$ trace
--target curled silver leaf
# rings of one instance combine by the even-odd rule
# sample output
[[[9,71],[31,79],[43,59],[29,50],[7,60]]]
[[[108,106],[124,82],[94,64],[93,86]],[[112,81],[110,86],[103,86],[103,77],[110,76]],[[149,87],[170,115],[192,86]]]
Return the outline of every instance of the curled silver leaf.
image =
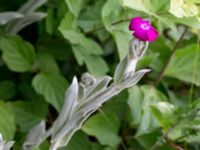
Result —
[[[89,88],[86,92],[84,99],[86,99],[92,95],[94,95],[98,92],[100,92],[105,89],[106,89],[107,85],[108,85],[112,78],[108,76],[105,76],[101,78],[96,81],[96,83],[94,83],[94,85]]]
[[[86,92],[86,88],[84,84],[80,83],[79,82],[79,86],[78,97],[78,101],[79,101],[85,96]]]
[[[29,0],[17,11],[19,12],[12,12],[4,13],[0,13],[0,25],[8,24],[7,25],[5,29],[6,33],[11,35],[15,35],[17,33],[23,28],[35,22],[39,21],[45,17],[46,17],[46,13],[38,12],[34,12],[34,11],[45,3],[46,3],[47,0]]]
[[[32,13],[33,12],[38,8],[44,4],[45,4],[47,0],[28,0],[18,11],[24,14]]]
[[[118,65],[115,72],[114,77],[114,82],[118,84],[122,82],[125,78],[125,75],[130,72],[135,72],[137,63],[139,59],[141,59],[146,51],[146,50],[148,46],[148,42],[144,42],[136,38],[133,38],[129,43],[129,51],[127,55],[125,57]]]
[[[43,121],[40,122],[40,123],[30,130],[27,136],[26,140],[23,145],[23,149],[26,150],[30,150],[35,147],[39,145],[38,144],[42,142],[46,133],[46,127],[44,119]]]
[[[149,43],[147,42],[142,41],[137,38],[133,38],[129,43],[129,55],[130,59],[136,58],[141,59],[144,55],[147,49]]]
[[[14,141],[10,141],[6,143],[6,142],[3,141],[3,138],[1,132],[0,135],[0,150],[10,150],[14,143]]]
[[[20,18],[22,18],[24,15],[18,12],[2,12],[4,13],[0,13],[0,25],[4,25],[13,20]]]
[[[81,83],[85,85],[86,88],[88,88],[92,86],[92,84],[93,86],[96,81],[95,77],[88,73],[84,73],[81,78]]]
[[[87,110],[87,114],[81,113],[83,112],[78,112],[75,114],[74,114],[73,118],[70,119],[72,120],[68,120],[68,122],[63,128],[57,135],[54,140],[51,140],[51,143],[50,150],[57,150],[57,148],[66,146],[73,135],[76,131],[80,129],[83,123],[86,119],[88,119],[89,116],[96,111],[98,107],[94,106],[96,107],[89,109],[91,110]]]
[[[63,127],[70,118],[72,114],[74,108],[76,104],[78,96],[78,82],[76,77],[74,77],[71,85],[67,91],[65,95],[65,99],[64,104],[59,116],[58,117],[54,124],[53,129],[52,137],[52,141],[54,141],[54,139]]]
[[[1,150],[10,150],[11,149],[15,142],[14,141],[10,141],[5,144],[3,149]]]
[[[46,17],[46,13],[32,13],[28,14],[22,18],[11,22],[6,26],[6,33],[9,33],[7,34],[13,35],[17,33],[22,29],[30,24],[34,23],[35,22],[39,21],[45,17]]]
[[[123,87],[123,88],[127,88],[132,86],[136,84],[137,84],[138,81],[143,77],[145,73],[150,72],[150,69],[144,69],[140,70],[136,72],[129,73],[129,75],[127,75],[126,79],[119,85]]]
[[[128,63],[128,57],[127,56],[121,61],[120,62],[117,66],[116,70],[114,74],[114,81],[115,83],[119,83],[123,80],[124,74],[124,72]]]

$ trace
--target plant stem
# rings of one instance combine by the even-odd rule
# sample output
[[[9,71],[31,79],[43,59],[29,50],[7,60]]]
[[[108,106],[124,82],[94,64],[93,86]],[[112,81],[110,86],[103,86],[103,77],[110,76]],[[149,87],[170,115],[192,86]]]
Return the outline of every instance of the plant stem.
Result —
[[[100,26],[100,27],[93,29],[87,32],[85,32],[85,35],[92,34],[90,33],[96,32],[102,30],[106,29],[105,28],[104,26]],[[116,21],[112,23],[111,22],[111,26],[113,26],[121,23],[130,21],[132,18],[126,18],[128,19],[123,19]],[[157,15],[164,15],[169,13],[167,12],[161,12],[157,13]],[[140,16],[143,18],[149,17],[149,15],[143,15],[145,16]]]
[[[163,140],[167,139],[168,135],[177,125],[176,123],[174,124],[161,136],[159,140],[157,140],[153,146],[152,146],[150,150],[156,150],[156,149],[160,144]]]
[[[198,133],[195,131],[191,131],[175,139],[175,141],[179,141],[183,139],[188,137],[189,136],[193,134],[194,134]]]
[[[159,74],[154,83],[154,87],[155,87],[159,84],[162,79],[164,75],[165,70],[167,67],[173,55],[174,54],[181,43],[185,34],[187,33],[187,28],[186,26],[183,32],[178,40],[175,45],[168,57]]]
[[[85,32],[85,35],[92,34],[90,33],[96,32],[102,30],[104,30],[106,28],[103,26],[96,28],[87,32]],[[116,21],[112,23],[111,22],[111,26],[119,24],[123,22],[126,22],[131,20],[133,18],[129,18],[127,19],[123,19]]]
[[[128,149],[123,141],[121,139],[121,144],[124,150],[128,150]]]
[[[179,146],[172,143],[170,145],[174,148],[178,150],[185,150],[183,148]]]

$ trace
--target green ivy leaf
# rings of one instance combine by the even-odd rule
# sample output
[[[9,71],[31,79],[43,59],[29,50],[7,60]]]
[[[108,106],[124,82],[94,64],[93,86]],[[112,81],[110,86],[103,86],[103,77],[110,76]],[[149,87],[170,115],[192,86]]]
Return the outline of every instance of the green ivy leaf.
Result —
[[[159,139],[157,138],[161,136],[161,133],[158,129],[154,131],[143,135],[138,136],[136,139],[140,144],[142,146],[146,149],[144,150],[149,150],[149,148],[153,146],[153,144]],[[139,149],[141,149],[140,147]],[[161,148],[160,150],[162,150]],[[168,148],[167,150],[169,150]]]
[[[118,133],[120,125],[119,119],[113,114],[111,113],[99,113],[93,116],[83,125],[82,130],[89,135],[95,136],[99,141],[100,143],[104,145],[108,145],[112,147],[116,147],[119,144],[120,140],[118,136]]]
[[[130,40],[132,36],[128,29],[129,23],[130,22],[125,22],[118,24],[114,26],[112,26],[112,23],[116,21],[119,21],[120,19],[124,19],[123,13],[123,9],[120,1],[118,0],[108,0],[103,7],[102,12],[102,17],[104,25],[107,31],[109,31],[112,35],[116,43],[120,59],[121,60],[125,57],[125,53],[126,54],[128,50],[129,40]],[[109,9],[113,7],[116,9]]]
[[[197,16],[198,14],[198,9],[196,5],[192,2],[191,1],[175,0],[171,0],[170,4],[170,8],[169,12],[173,14],[175,16],[179,18],[184,17],[190,17]]]
[[[1,101],[0,102],[0,115],[1,113],[0,122],[0,132],[3,136],[4,140],[8,141],[13,139],[15,132],[15,120],[14,115],[10,108],[9,107],[5,102]]]
[[[48,6],[46,11],[47,15],[45,21],[45,26],[46,32],[52,35],[53,34],[57,34],[57,29],[60,23],[60,22],[68,10],[67,6],[64,0],[60,1],[50,1],[48,2]]]
[[[149,107],[151,107],[151,110],[158,121],[162,126],[165,130],[171,125],[172,125],[177,118],[176,119],[175,110],[176,110],[175,106],[167,102],[159,102],[155,104],[153,104]]]
[[[147,15],[151,15],[158,19],[158,20],[163,22],[166,25],[175,31],[176,31],[175,19],[171,19],[167,17],[165,17],[168,13],[169,2],[171,1],[167,0],[161,0],[163,1],[157,0],[144,0],[146,1],[140,0],[133,0],[135,1],[129,0],[122,0],[123,2],[123,6],[126,7],[131,8],[131,9],[146,13]],[[164,13],[166,15],[163,15],[163,11]]]
[[[123,0],[123,5],[124,7],[128,7],[134,9],[138,11],[140,11],[144,12],[148,14],[154,14],[158,11],[160,11],[166,8],[169,3],[169,0],[161,0],[163,1],[157,0],[144,0],[146,1],[140,0],[133,0],[135,1],[129,0]]]
[[[45,24],[46,30],[49,34],[53,34],[53,32],[54,32],[57,25],[57,23],[54,18],[55,16],[54,17],[55,13],[54,15],[54,9],[52,8],[48,8],[47,11],[47,16],[45,20]]]
[[[149,13],[149,11],[147,7],[145,5],[144,1],[140,0],[133,0],[135,1],[129,0],[123,0],[123,5],[124,7],[128,7],[136,10],[141,11],[148,13]]]
[[[84,55],[84,59],[87,67],[90,73],[91,73],[97,76],[104,75],[109,71],[109,69],[106,63],[101,57],[94,55],[86,55],[88,54]]]
[[[106,62],[99,56],[101,55],[103,51],[100,45],[95,41],[91,39],[86,37],[85,35],[77,31],[76,30],[76,19],[73,14],[68,12],[65,16],[65,17],[62,21],[59,27],[59,29],[63,35],[65,39],[67,39],[72,45],[72,49],[76,59],[79,65],[83,65],[83,63],[85,63],[90,73],[94,74],[95,75],[105,75],[108,71],[109,70],[107,65]],[[100,69],[95,69],[97,68],[102,68]]]
[[[50,37],[46,38],[42,38],[38,43],[42,43],[43,44],[37,47],[39,52],[39,56],[40,54],[43,55],[52,55],[50,56],[43,56],[46,57],[51,57],[50,60],[53,66],[57,66],[57,62],[55,60],[61,61],[65,61],[71,59],[71,58],[73,55],[73,53],[69,50],[67,49],[71,49],[70,48],[69,44],[66,44],[66,42],[62,40],[58,39],[60,38],[54,39],[53,39]],[[41,60],[43,57],[42,55]],[[48,60],[48,58],[45,59]],[[37,65],[37,60],[36,63]],[[46,66],[45,64],[44,66]],[[54,62],[56,63],[53,63]]]
[[[105,104],[102,109],[103,111],[104,112],[113,113],[118,116],[118,119],[119,117],[120,121],[123,121],[124,119],[125,114],[126,116],[127,104],[128,92],[126,91],[122,91],[120,94],[112,98],[112,99],[105,103]]]
[[[141,121],[141,117],[143,104],[143,100],[142,100],[144,96],[144,94],[138,86],[135,86],[133,87],[128,90],[129,92],[128,104],[130,108],[131,114],[131,124],[134,125],[139,125],[140,121]]]
[[[77,22],[75,17],[72,13],[68,12],[67,12],[64,17],[61,21],[59,28],[61,31],[66,30],[74,30],[75,31],[77,27]],[[69,40],[72,38],[67,39]]]
[[[14,83],[10,81],[4,80],[5,81],[1,81],[0,84],[0,99],[4,99],[5,100],[10,99],[14,96],[16,92],[15,85]]]
[[[117,150],[117,148],[113,147],[107,147],[102,150]]]
[[[102,54],[102,49],[99,45],[98,43],[97,43],[93,40],[89,38],[85,37],[85,35],[77,31],[76,30],[76,22],[75,18],[72,13],[67,13],[63,19],[59,27],[59,29],[65,38],[65,39],[69,40],[72,44],[77,46],[77,45],[81,46],[85,49],[84,52],[90,54],[94,54],[98,55]]]
[[[85,53],[85,49],[82,46],[78,45],[74,45],[73,47],[73,51],[77,61],[80,64],[78,65],[83,65],[83,63],[85,63],[90,73],[91,73],[98,76],[101,75],[105,75],[109,70],[109,69],[105,61],[100,57],[96,55]],[[98,68],[100,69],[97,69]]]
[[[83,55],[81,54],[84,53],[84,48],[78,45],[74,45],[73,47],[72,45],[72,49],[75,57],[79,65],[83,65],[84,63],[84,59],[85,59]]]
[[[62,30],[61,28],[61,31],[64,37],[72,43],[72,44],[77,45],[77,44],[83,47],[85,52],[86,53],[100,55],[98,54],[102,54],[102,48],[94,41],[88,38],[87,38],[81,33],[75,31],[69,30]]]
[[[38,58],[34,66],[37,70],[38,68],[44,72],[59,73],[59,71],[60,71],[58,66],[53,56],[50,55],[46,53],[40,53],[38,56]]]
[[[82,0],[65,0],[65,1],[68,6],[69,10],[73,13],[75,17],[78,17],[82,7],[84,1]]]
[[[11,70],[13,71],[20,72],[24,72],[29,71],[31,70],[35,60],[36,56],[35,51],[33,47],[30,43],[27,42],[22,40],[19,36],[15,36],[13,37],[1,37],[0,42],[1,47],[3,51],[3,58],[6,63]]]
[[[200,29],[200,19],[196,17],[186,17],[188,18],[184,17],[176,20],[177,23],[181,23],[186,25],[190,27]]]
[[[137,130],[135,137],[135,138],[145,149],[149,149],[157,140],[161,133],[160,132],[160,126],[157,120],[152,112],[151,107],[154,104],[158,104],[156,103],[167,101],[167,100],[164,94],[159,91],[157,91],[154,87],[146,85],[139,87],[135,86],[131,88],[128,90],[129,94],[128,103],[131,113],[131,123]]]
[[[121,60],[124,58],[128,51],[129,40],[130,40],[132,36],[128,30],[128,27],[127,30],[128,31],[125,31],[121,30],[123,31],[118,30],[114,31],[113,32],[112,34],[116,42],[117,46],[120,59]],[[127,28],[128,24],[125,25]]]
[[[92,149],[92,145],[88,138],[86,134],[85,134],[81,131],[79,131],[75,133],[72,138],[68,144],[65,148],[61,148],[60,150],[88,150]]]
[[[193,44],[184,48],[178,49],[173,56],[164,74],[167,76],[173,77],[187,82],[191,82],[197,85],[198,86],[200,86],[200,72],[199,74],[200,66],[196,64],[199,64],[200,62],[200,57],[199,59],[200,51],[200,50],[197,45]]]
[[[40,98],[38,98],[33,101],[22,101],[10,102],[9,104],[14,113],[16,120],[16,124],[19,125],[20,129],[20,131],[25,132],[27,132],[36,125],[42,120],[45,119],[46,116],[48,111],[48,107],[47,103],[46,103]]]
[[[177,32],[177,27],[175,23],[177,22],[174,22],[178,19],[174,17],[171,17],[173,15],[168,15],[170,14],[166,15],[168,14],[164,15],[160,14],[159,16],[159,14],[155,14],[154,17],[158,19],[159,21],[163,21],[161,22],[163,23],[168,27],[172,29],[172,31]],[[171,16],[169,17],[167,16]]]
[[[151,105],[162,101],[167,101],[166,97],[163,94],[152,87],[150,86],[145,86],[139,87],[135,86],[129,89],[129,93],[128,104],[131,111],[131,121],[134,126],[138,127],[138,132],[137,130],[136,136],[138,137],[145,134],[149,133],[153,131],[159,127],[159,125],[157,121],[151,111]]]
[[[176,25],[175,27],[176,23],[180,23],[193,28],[200,29],[200,25],[198,17],[186,17],[178,18],[170,14],[165,14],[167,15],[155,15],[155,17],[164,23],[168,26],[175,31]]]
[[[100,9],[101,10],[104,3],[104,1],[102,0],[98,1],[93,1],[95,2],[91,5],[87,6],[85,11],[82,13],[80,15],[77,22],[80,27],[84,30],[84,32],[92,31],[92,30],[102,26],[103,24],[101,18],[101,13]]]
[[[121,4],[119,0],[110,0],[106,2],[103,7],[101,11],[103,23],[107,31],[108,30],[110,33],[112,30],[112,24],[114,21],[118,21],[120,18],[120,16],[122,12],[122,8]],[[116,8],[114,9],[109,9],[111,8]]]
[[[65,92],[67,88],[67,82],[65,78],[58,74],[47,73],[41,72],[34,77],[32,81],[32,84],[36,92],[44,96],[46,101],[53,105],[58,111],[61,109],[64,99]]]

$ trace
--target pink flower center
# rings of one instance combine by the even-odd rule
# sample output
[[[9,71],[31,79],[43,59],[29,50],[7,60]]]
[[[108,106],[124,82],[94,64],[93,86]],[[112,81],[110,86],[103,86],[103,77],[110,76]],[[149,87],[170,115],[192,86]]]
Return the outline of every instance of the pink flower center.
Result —
[[[150,28],[150,27],[147,23],[143,23],[139,26],[144,30],[149,30]]]

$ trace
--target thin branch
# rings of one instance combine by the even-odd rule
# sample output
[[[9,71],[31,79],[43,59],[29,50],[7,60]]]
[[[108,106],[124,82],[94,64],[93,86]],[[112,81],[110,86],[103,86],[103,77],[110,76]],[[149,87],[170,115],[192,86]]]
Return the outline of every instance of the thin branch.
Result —
[[[100,26],[102,27],[95,28],[87,32],[85,32],[85,35],[91,34],[91,33],[103,30],[105,29],[105,26]],[[130,21],[132,18],[126,18],[128,19],[123,19],[116,21],[112,23],[111,22],[111,26],[113,26],[121,23]],[[164,15],[169,13],[167,12],[159,12],[161,13],[157,13],[157,15]],[[143,15],[145,16],[140,16],[143,18],[149,17],[151,15]]]
[[[100,27],[93,29],[87,32],[85,32],[85,35],[91,34],[91,33],[103,30],[105,29],[105,26],[100,26]],[[126,22],[131,20],[133,18],[127,18],[129,19],[124,19],[116,21],[112,23],[111,22],[111,26],[119,24],[123,22]]]
[[[178,145],[171,143],[170,145],[177,150],[185,150],[183,148]]]
[[[175,139],[175,141],[179,141],[184,139],[185,138],[190,137],[188,136],[193,135],[197,133],[197,131],[193,131],[193,130]]]
[[[120,142],[120,143],[122,146],[124,150],[128,150],[128,149],[122,139]]]
[[[162,141],[167,139],[168,135],[177,125],[176,123],[174,124],[161,136],[155,143],[151,148],[150,150],[156,150],[156,149],[160,144]]]
[[[167,67],[172,57],[181,43],[185,34],[187,33],[187,27],[185,27],[185,29],[179,39],[176,43],[174,47],[168,57],[166,61],[159,74],[154,83],[154,87],[155,87],[159,84],[163,77],[165,70]]]

